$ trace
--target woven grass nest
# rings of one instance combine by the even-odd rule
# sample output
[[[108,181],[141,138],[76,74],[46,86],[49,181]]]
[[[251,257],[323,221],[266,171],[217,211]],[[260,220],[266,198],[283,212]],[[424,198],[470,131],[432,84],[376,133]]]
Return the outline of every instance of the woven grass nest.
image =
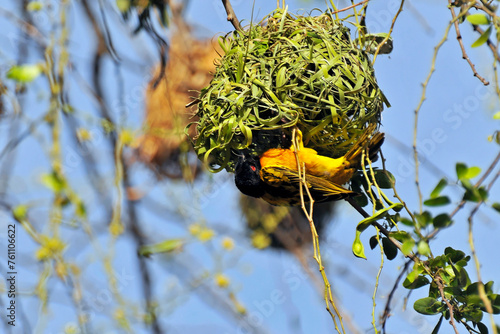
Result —
[[[270,148],[289,147],[292,129],[295,125],[303,132],[305,146],[316,149],[319,154],[336,158],[346,153],[370,123],[379,123],[384,104],[389,105],[377,84],[369,56],[351,40],[349,29],[328,12],[315,16],[293,16],[282,9],[277,9],[266,17],[261,23],[251,26],[243,32],[235,32],[218,40],[225,54],[216,66],[216,71],[210,85],[202,90],[199,98],[197,132],[193,145],[198,156],[214,173],[224,169],[233,172],[240,153],[261,154]]]

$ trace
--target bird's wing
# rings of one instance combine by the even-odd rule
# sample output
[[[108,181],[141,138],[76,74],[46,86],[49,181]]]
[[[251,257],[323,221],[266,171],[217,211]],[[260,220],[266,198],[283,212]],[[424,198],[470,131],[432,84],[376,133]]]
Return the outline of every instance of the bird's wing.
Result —
[[[344,158],[349,162],[351,166],[358,166],[361,162],[361,155],[364,149],[368,148],[369,157],[372,162],[376,160],[378,152],[384,141],[384,134],[379,132],[375,133],[376,129],[376,124],[370,124],[365,130],[363,134],[359,137],[357,141],[345,155]]]
[[[274,188],[277,188],[286,192],[297,192],[300,186],[300,177],[297,171],[281,166],[267,166],[261,169],[261,179],[268,185]],[[322,178],[306,174],[306,183],[315,201],[339,200],[356,195],[356,193],[330,181]]]

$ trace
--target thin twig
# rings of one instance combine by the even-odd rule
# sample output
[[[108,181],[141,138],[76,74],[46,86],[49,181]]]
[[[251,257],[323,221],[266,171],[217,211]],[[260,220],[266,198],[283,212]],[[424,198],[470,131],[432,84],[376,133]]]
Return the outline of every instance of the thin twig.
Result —
[[[377,229],[377,233],[376,236],[380,251],[380,265],[377,272],[374,289],[373,288],[372,301],[372,309],[371,316],[372,314],[372,319],[371,323],[375,333],[378,333],[375,314],[376,314],[376,299],[381,275],[384,264],[384,251],[383,247],[382,240],[380,237],[380,233]]]
[[[414,262],[411,260],[407,260],[403,268],[397,278],[387,298],[386,305],[385,303],[384,311],[381,317],[381,324],[383,333],[387,333],[385,328],[387,321],[391,314],[391,309],[390,305],[400,281],[406,273],[409,266],[409,265]]]
[[[476,205],[471,212],[468,218],[469,232],[469,243],[471,251],[475,264],[478,283],[478,289],[479,295],[484,304],[486,310],[490,315],[490,319],[493,331],[494,334],[497,334],[497,330],[495,324],[493,316],[493,309],[490,301],[486,294],[480,271],[480,263],[476,251],[473,236],[473,217],[478,211],[480,207],[485,201],[481,200]],[[500,169],[489,184],[488,183],[487,190],[489,191],[493,185],[500,175]]]
[[[477,187],[479,187],[494,169],[497,164],[499,163],[500,159],[500,154],[499,152],[493,161],[485,172],[481,177],[476,183],[474,186]]]
[[[417,145],[418,122],[419,112],[426,98],[426,93],[428,85],[434,71],[438,52],[447,39],[451,26],[456,19],[453,19],[447,26],[445,30],[445,34],[439,42],[435,47],[431,63],[431,67],[426,79],[422,85],[422,92],[420,100],[417,106],[414,111],[414,122],[413,145],[413,149],[415,165],[415,182],[417,189],[419,201],[419,212],[421,213],[423,210],[423,198],[422,193],[420,188],[419,177],[419,163]]]
[[[423,198],[422,193],[420,188],[419,175],[419,165],[417,145],[417,138],[418,122],[419,112],[421,109],[422,105],[426,98],[426,93],[428,85],[433,73],[435,70],[435,66],[438,53],[441,47],[447,39],[451,25],[455,23],[459,19],[466,14],[470,7],[466,7],[466,9],[457,16],[454,17],[448,24],[445,30],[445,33],[443,37],[435,47],[433,55],[431,62],[431,67],[426,79],[422,85],[422,91],[421,98],[414,112],[414,125],[413,146],[415,166],[415,182],[417,189],[419,200],[419,212],[421,213],[423,210],[422,206],[423,204]]]
[[[0,7],[0,15],[1,15],[13,21],[17,24],[22,27],[24,32],[32,38],[41,48],[45,49],[48,43],[45,37],[36,26],[31,23],[24,20],[18,17],[11,12],[4,9]]]
[[[453,19],[456,32],[457,39],[459,44],[462,51],[462,57],[467,61],[473,72],[473,75],[479,79],[485,86],[489,85],[489,82],[480,75],[477,72],[474,65],[467,54],[465,48],[463,44],[463,40],[461,34],[459,26],[459,21],[455,20],[456,16],[454,9],[455,8],[451,5],[452,1],[448,0],[449,4],[450,4],[449,8]]]
[[[492,6],[486,2],[482,0],[481,0],[482,6],[479,2],[475,1],[473,4],[472,8],[473,8],[477,9],[486,13],[487,15],[492,16],[492,21],[494,22],[498,16],[495,14],[496,8],[492,8]]]
[[[453,328],[456,334],[459,334],[458,330],[455,323],[453,308],[453,305],[450,304],[449,300],[445,297],[444,292],[444,288],[443,284],[442,279],[438,274],[435,279],[434,277],[433,280],[436,284],[440,293],[442,299],[446,304],[449,310],[450,318],[449,322],[450,324]]]
[[[374,54],[372,64],[374,64],[377,57],[381,49],[389,39],[393,30],[394,27],[397,19],[401,12],[402,12],[405,0],[401,0],[400,6],[398,10],[393,18],[389,31],[386,36],[379,44]]]
[[[395,183],[394,181],[391,181],[391,185],[395,196],[403,206],[408,214],[411,218],[413,222],[417,222],[415,216],[411,210],[409,209],[407,205],[402,199],[399,195],[396,188]],[[383,170],[387,172],[386,166],[385,163],[385,158],[381,149],[379,153],[380,154],[382,163]],[[421,234],[419,228],[416,228],[416,233],[420,236],[421,236]],[[416,227],[419,225],[415,224]]]
[[[336,14],[341,12],[346,11],[353,8],[368,2],[370,0],[364,0],[356,4],[354,4],[349,6],[332,12],[332,14]]]
[[[230,0],[222,0],[222,2],[227,14],[227,19],[233,26],[236,30],[242,32],[243,30],[237,17],[234,11],[230,2]]]
[[[326,304],[326,309],[332,318],[336,329],[338,333],[341,333],[339,329],[334,315],[330,308],[330,304],[331,304],[337,316],[338,316],[342,331],[342,333],[345,333],[342,318],[334,302],[330,284],[323,265],[322,262],[319,244],[319,238],[313,219],[313,209],[314,201],[306,182],[306,174],[305,163],[300,161],[298,154],[298,151],[300,147],[296,134],[296,129],[293,129],[292,140],[300,183],[299,189],[301,201],[301,207],[310,224],[313,243],[314,256],[313,256],[317,263],[324,282],[325,288],[324,296]],[[303,189],[305,189],[310,203],[309,210],[306,208]]]
[[[111,124],[115,124],[110,111],[104,99],[102,83],[100,79],[102,72],[101,70],[103,61],[103,56],[108,52],[103,32],[95,19],[95,16],[90,9],[88,0],[85,0],[81,2],[88,8],[88,15],[93,25],[99,43],[93,59],[93,66],[92,79],[99,106],[99,110],[103,118]],[[159,334],[163,332],[158,320],[153,311],[152,307],[153,303],[152,296],[152,276],[144,258],[138,256],[137,260],[139,265],[142,282],[143,293],[146,305],[146,313],[151,315],[151,325],[153,333]],[[115,160],[116,172],[122,172],[121,184],[116,184],[118,190],[122,186],[126,188],[130,185],[128,169],[124,161],[123,153],[119,146],[121,145],[116,132],[112,131],[109,135],[109,143],[115,153]],[[145,242],[136,212],[136,207],[129,199],[127,207],[130,226],[130,231],[137,247],[141,247]],[[119,215],[119,212],[113,212]]]
[[[105,42],[108,52],[112,58],[116,61],[120,61],[120,60],[114,46],[107,20],[104,8],[103,0],[99,0],[99,5],[100,13],[104,30],[103,37],[105,37]]]
[[[9,129],[9,133],[8,137],[12,142],[18,135],[21,128],[21,111],[24,110],[24,102],[23,93],[15,91],[12,97],[12,107],[13,105],[12,120]],[[15,163],[17,156],[17,149],[9,151],[0,168],[0,197],[6,197],[9,187],[9,183],[11,179],[10,175],[14,169]],[[24,64],[29,54],[28,44],[26,41],[20,40],[18,44],[17,57],[17,64]],[[26,8],[28,1],[24,0],[19,3],[22,17],[19,21],[31,26],[34,25]]]

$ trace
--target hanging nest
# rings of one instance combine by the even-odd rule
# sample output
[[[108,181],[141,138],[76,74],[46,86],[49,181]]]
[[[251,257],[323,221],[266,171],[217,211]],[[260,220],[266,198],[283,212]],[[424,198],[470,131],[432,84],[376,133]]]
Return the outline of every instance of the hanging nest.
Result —
[[[232,172],[241,152],[259,155],[271,148],[289,147],[292,127],[297,126],[304,134],[305,146],[316,149],[319,154],[336,158],[345,154],[370,123],[379,123],[384,104],[389,105],[377,84],[369,56],[350,37],[349,29],[327,11],[318,16],[292,16],[282,9],[277,9],[265,18],[260,24],[251,26],[245,32],[235,32],[228,36],[220,38],[219,43],[225,54],[218,64],[210,85],[201,91],[198,113],[197,134],[192,143],[199,158],[206,163],[214,173],[224,169]]]
[[[214,60],[219,58],[219,47],[210,40],[200,40],[193,37],[187,27],[183,29],[178,28],[173,34],[170,44],[168,61],[164,74],[160,76],[161,66],[158,65],[145,93],[145,107],[146,117],[144,123],[144,134],[139,137],[134,144],[139,159],[147,164],[160,175],[172,178],[191,178],[198,173],[198,165],[187,162],[187,153],[191,147],[184,133],[184,129],[189,122],[192,114],[196,112],[196,106],[186,109],[186,104],[192,102],[197,90],[198,92],[209,83],[215,69]],[[194,136],[194,130],[189,134]],[[157,78],[162,78],[158,83]]]

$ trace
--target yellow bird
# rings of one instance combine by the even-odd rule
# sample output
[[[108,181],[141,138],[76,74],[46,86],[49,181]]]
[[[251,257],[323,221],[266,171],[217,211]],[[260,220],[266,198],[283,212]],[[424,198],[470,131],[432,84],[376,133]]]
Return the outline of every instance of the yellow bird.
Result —
[[[297,161],[293,144],[289,149],[270,149],[262,154],[259,158],[250,156],[241,156],[235,167],[235,183],[239,190],[245,195],[262,198],[270,204],[294,206],[301,204],[300,191],[300,177],[297,166]],[[297,130],[297,140],[298,144],[297,153],[300,164],[305,163],[305,179],[311,195],[315,202],[322,202],[342,199],[355,196],[356,193],[343,187],[361,166],[362,151],[366,149],[366,156],[374,160],[384,140],[384,134],[379,132],[371,136],[374,127],[368,127],[364,133],[345,155],[339,158],[332,158],[320,155],[313,149],[303,146],[302,133]],[[304,190],[304,201],[310,201],[307,194]]]

